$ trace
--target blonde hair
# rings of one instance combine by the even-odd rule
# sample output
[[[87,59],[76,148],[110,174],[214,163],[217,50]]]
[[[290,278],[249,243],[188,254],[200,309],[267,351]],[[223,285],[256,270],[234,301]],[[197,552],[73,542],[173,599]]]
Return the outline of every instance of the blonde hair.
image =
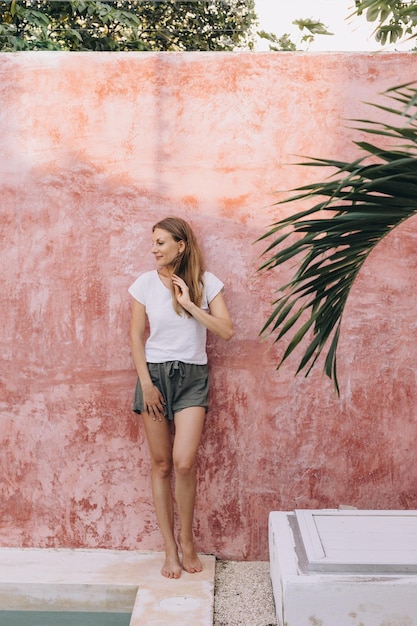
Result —
[[[183,252],[179,253],[173,264],[173,272],[185,281],[188,287],[191,300],[199,307],[201,307],[203,295],[204,283],[204,261],[202,253],[191,226],[183,219],[176,217],[167,217],[155,224],[152,229],[152,233],[157,227],[170,233],[175,241],[183,241],[185,245]],[[173,305],[176,312],[180,315],[185,311],[175,298],[174,288],[172,284],[171,288],[173,300]]]

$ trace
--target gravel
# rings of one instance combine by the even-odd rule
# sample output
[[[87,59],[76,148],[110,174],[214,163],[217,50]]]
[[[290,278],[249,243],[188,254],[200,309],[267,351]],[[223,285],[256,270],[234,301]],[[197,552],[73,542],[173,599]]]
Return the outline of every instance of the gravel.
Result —
[[[214,607],[214,626],[277,626],[277,621],[269,569],[269,562],[245,562],[223,561],[217,560],[216,565]]]

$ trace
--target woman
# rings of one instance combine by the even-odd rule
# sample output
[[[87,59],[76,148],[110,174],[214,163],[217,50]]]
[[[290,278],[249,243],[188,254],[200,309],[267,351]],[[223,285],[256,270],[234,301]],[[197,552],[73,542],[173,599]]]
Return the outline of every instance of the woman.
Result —
[[[206,335],[207,329],[227,341],[233,336],[233,328],[230,316],[223,298],[223,283],[211,273],[205,271],[201,252],[192,229],[186,221],[176,217],[167,217],[153,226],[152,250],[157,268],[140,276],[129,288],[129,293],[134,297],[131,324],[131,352],[138,376],[133,410],[142,415],[152,463],[152,490],[155,508],[165,547],[165,561],[160,573],[167,578],[180,578],[182,568],[190,573],[202,572],[202,566],[195,549],[192,529],[196,491],[196,456],[203,430],[205,414],[208,408],[208,392],[209,384],[206,347]],[[174,534],[174,506],[171,488],[172,468],[175,474],[175,496],[180,524],[177,544]],[[145,343],[146,316],[149,322],[150,334]],[[179,558],[179,548],[182,553],[182,567]],[[170,433],[174,423],[174,438]]]

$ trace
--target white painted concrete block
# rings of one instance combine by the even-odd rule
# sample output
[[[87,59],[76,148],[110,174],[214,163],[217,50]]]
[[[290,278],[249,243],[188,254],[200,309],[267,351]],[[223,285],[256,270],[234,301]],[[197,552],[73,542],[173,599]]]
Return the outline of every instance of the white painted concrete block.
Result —
[[[271,577],[279,626],[417,626],[417,511],[352,511],[324,510],[317,511],[271,512],[269,522],[269,534]]]

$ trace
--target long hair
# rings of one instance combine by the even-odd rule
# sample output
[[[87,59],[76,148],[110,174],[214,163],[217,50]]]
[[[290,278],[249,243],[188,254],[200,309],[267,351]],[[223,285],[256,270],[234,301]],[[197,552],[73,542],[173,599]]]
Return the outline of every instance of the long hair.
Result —
[[[185,245],[183,252],[179,253],[173,264],[173,272],[184,280],[188,287],[191,300],[199,307],[201,307],[204,287],[204,261],[202,253],[191,226],[183,219],[176,217],[167,217],[155,224],[152,229],[152,233],[157,228],[162,229],[170,233],[175,241],[183,241]],[[178,315],[183,314],[184,310],[176,300],[173,284],[171,287],[174,308]]]

